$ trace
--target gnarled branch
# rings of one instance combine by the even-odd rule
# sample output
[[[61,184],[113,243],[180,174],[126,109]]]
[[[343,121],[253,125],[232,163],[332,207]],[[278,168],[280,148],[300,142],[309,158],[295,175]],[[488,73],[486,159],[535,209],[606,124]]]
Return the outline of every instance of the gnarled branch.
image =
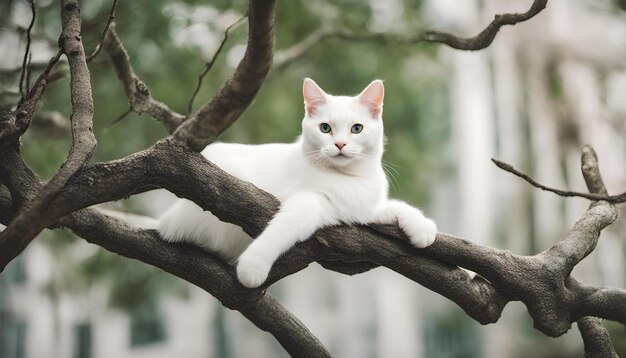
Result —
[[[48,206],[75,173],[89,160],[96,145],[96,141],[93,131],[93,116],[94,112],[89,71],[87,67],[83,46],[81,40],[81,27],[80,12],[76,0],[61,0],[63,31],[59,42],[63,52],[68,58],[71,74],[70,90],[71,94],[72,110],[70,118],[72,125],[72,144],[66,161],[61,167],[55,176],[44,186],[33,201],[27,203],[11,222],[5,230],[0,233],[0,264],[2,268],[23,250],[38,233],[57,219],[56,210]]]
[[[145,113],[162,123],[169,132],[173,133],[176,129],[184,120],[184,116],[172,110],[165,104],[156,100],[152,97],[146,84],[136,75],[129,58],[128,54],[115,30],[115,23],[113,22],[106,33],[104,43],[104,47],[111,61],[116,72],[117,76],[122,83],[131,108],[136,112],[140,114]]]
[[[594,315],[626,323],[626,312],[610,308],[594,298],[597,291],[583,287],[569,276],[571,269],[597,241],[600,230],[611,223],[616,217],[616,209],[605,201],[591,207],[563,240],[551,249],[533,256],[518,256],[509,252],[485,247],[445,234],[438,234],[435,243],[426,249],[416,250],[404,241],[404,236],[398,227],[375,227],[376,231],[363,227],[333,227],[318,231],[312,239],[298,245],[275,264],[266,286],[305,267],[312,261],[323,260],[327,268],[334,261],[360,262],[367,261],[388,267],[449,298],[461,306],[472,317],[483,323],[496,321],[502,309],[509,300],[520,300],[527,306],[536,328],[550,336],[558,336],[566,332],[573,322],[584,316]],[[179,196],[189,198],[224,221],[239,225],[254,238],[261,232],[279,207],[279,203],[273,196],[224,172],[198,155],[178,146],[175,141],[163,141],[151,149],[118,161],[88,166],[69,184],[64,194],[58,197],[57,205],[69,212],[103,201],[114,200],[155,187],[165,188]],[[583,164],[585,176],[599,176],[597,165],[589,165],[586,155]],[[457,266],[473,270],[488,280],[471,280]],[[614,302],[626,299],[622,290],[610,291]],[[581,245],[565,249],[573,241]],[[88,186],[90,195],[82,196]]]

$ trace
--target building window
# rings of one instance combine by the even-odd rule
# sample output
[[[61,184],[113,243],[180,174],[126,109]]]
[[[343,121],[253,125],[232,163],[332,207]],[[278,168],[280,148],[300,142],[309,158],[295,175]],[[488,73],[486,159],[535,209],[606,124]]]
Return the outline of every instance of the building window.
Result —
[[[214,356],[222,358],[228,358],[233,357],[232,347],[232,343],[228,336],[227,331],[225,317],[225,308],[220,304],[216,304],[216,312],[213,324]]]
[[[90,323],[83,323],[76,326],[74,332],[74,349],[73,358],[92,358],[92,327]]]
[[[15,321],[10,313],[0,309],[0,356],[8,358],[26,358],[26,349],[27,327],[26,323],[21,321]]]
[[[130,314],[131,336],[131,346],[136,347],[148,344],[157,343],[166,339],[164,323],[162,315],[156,302],[151,300],[146,303],[134,309]]]
[[[14,326],[15,332],[15,358],[26,358],[26,340],[27,326],[25,322],[16,322]]]
[[[22,284],[26,281],[27,277],[26,271],[25,260],[23,255],[18,255],[12,262],[7,265],[5,272],[7,278],[10,283],[17,284]]]
[[[432,315],[425,320],[425,356],[431,358],[477,358],[482,356],[481,342],[482,342],[479,331],[479,324],[457,310],[454,310]]]

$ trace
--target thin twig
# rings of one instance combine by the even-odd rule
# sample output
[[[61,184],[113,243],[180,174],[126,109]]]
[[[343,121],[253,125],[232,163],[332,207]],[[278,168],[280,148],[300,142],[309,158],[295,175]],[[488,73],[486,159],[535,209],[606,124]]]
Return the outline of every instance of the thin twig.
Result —
[[[608,195],[561,190],[549,187],[539,183],[528,175],[516,169],[511,165],[496,159],[492,158],[492,161],[501,169],[517,176],[521,178],[533,186],[542,190],[551,192],[564,197],[580,197],[596,201],[601,200],[616,204],[626,202],[626,192],[618,195]]]
[[[20,76],[19,87],[22,98],[24,98],[29,90],[28,87],[28,83],[26,83],[26,88],[24,88],[24,82],[26,75],[27,70],[28,72],[28,59],[30,54],[31,38],[31,31],[34,25],[36,16],[36,11],[34,3],[34,0],[29,0],[30,3],[32,15],[30,24],[26,31],[27,39],[26,47],[22,63],[22,67]]]
[[[30,88],[30,81],[31,73],[32,67],[31,69],[32,59],[32,52],[30,52],[28,56],[27,68],[25,81],[26,91],[27,92],[29,92]]]
[[[55,55],[50,59],[46,67],[37,79],[34,85],[30,90],[28,94],[21,103],[26,103],[31,102],[29,110],[34,110],[34,106],[41,96],[49,82],[49,77],[51,71],[58,62],[60,58],[63,53],[60,48]]]
[[[92,53],[92,54],[87,57],[86,62],[89,63],[98,55],[102,47],[107,33],[111,24],[115,19],[115,12],[118,0],[113,0],[113,3],[111,9],[109,13],[108,20],[102,33],[98,44]]]
[[[109,127],[111,127],[119,122],[132,112],[133,110],[132,106],[128,106],[130,107],[125,112],[120,115],[109,124]]]
[[[203,80],[206,75],[212,68],[217,58],[221,52],[228,38],[229,32],[231,29],[238,25],[241,21],[247,17],[247,14],[238,19],[230,25],[225,29],[224,36],[219,46],[209,62],[206,63],[204,71],[199,75],[197,85],[188,103],[187,110],[187,117],[189,117],[191,113],[194,101],[202,85]]]

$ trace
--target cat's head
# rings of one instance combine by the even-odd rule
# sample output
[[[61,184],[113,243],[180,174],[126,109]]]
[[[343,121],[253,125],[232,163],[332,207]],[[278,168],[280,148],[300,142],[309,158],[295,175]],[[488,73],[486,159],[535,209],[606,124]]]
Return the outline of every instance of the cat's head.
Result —
[[[384,88],[381,80],[372,81],[358,96],[335,96],[325,93],[313,80],[306,78],[303,85],[303,92],[305,108],[305,116],[302,122],[302,134],[305,154],[314,164],[340,168],[344,168],[374,162],[379,162],[383,151],[383,130],[382,113],[384,93]]]

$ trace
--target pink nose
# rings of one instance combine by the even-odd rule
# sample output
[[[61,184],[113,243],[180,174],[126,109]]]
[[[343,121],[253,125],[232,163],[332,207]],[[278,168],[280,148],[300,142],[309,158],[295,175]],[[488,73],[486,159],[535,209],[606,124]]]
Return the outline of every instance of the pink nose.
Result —
[[[337,142],[336,144],[335,142],[335,146],[340,150],[347,145],[346,144],[346,143]]]

